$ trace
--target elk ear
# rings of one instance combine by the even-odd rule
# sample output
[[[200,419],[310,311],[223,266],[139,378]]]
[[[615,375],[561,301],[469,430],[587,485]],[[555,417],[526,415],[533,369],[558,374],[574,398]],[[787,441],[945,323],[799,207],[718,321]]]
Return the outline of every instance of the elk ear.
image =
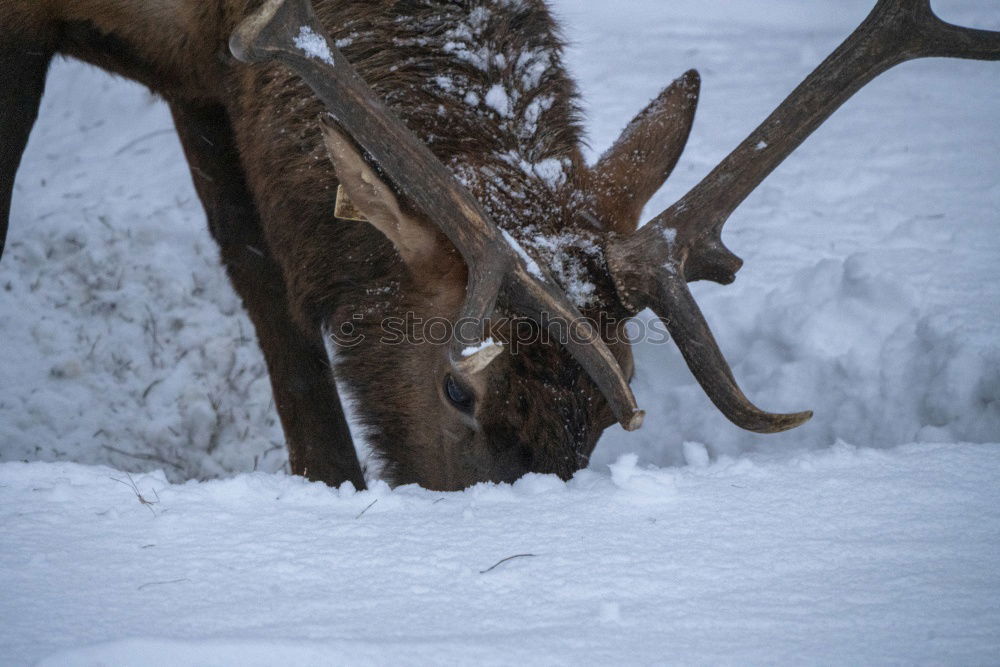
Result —
[[[690,70],[670,85],[627,126],[620,137],[591,170],[591,190],[595,196],[598,216],[611,230],[628,235],[636,229],[643,208],[647,202],[663,184],[673,170],[686,144],[694,119],[700,88],[700,78],[697,71]]]
[[[356,145],[343,131],[336,122],[326,116],[320,116],[320,123],[325,143],[339,182],[348,196],[353,207],[362,213],[366,220],[390,240],[403,260],[412,269],[443,268],[443,264],[452,264],[445,257],[455,254],[448,252],[448,241],[438,230],[419,216],[404,211],[391,187],[364,157]]]

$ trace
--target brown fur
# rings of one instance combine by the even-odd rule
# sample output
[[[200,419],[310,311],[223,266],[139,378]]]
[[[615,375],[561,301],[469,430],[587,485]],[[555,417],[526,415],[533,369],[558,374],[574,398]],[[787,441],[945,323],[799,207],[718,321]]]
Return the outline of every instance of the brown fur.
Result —
[[[338,350],[336,376],[357,398],[360,417],[391,481],[453,490],[481,480],[512,480],[529,471],[554,472],[566,478],[585,464],[603,429],[614,421],[604,400],[583,371],[559,345],[538,343],[501,356],[476,380],[474,414],[464,414],[449,404],[442,387],[449,369],[444,346],[380,344],[383,318],[411,312],[422,317],[455,318],[464,293],[466,268],[441,236],[434,241],[433,262],[403,254],[374,225],[333,219],[337,180],[315,120],[323,107],[293,73],[279,66],[251,67],[234,62],[225,45],[233,26],[259,3],[250,0],[8,0],[0,10],[0,36],[21,35],[47,59],[53,52],[73,56],[146,84],[170,104],[223,261],[254,322],[267,361],[294,472],[334,484],[347,480],[363,485],[336,390],[330,378],[320,332],[351,323],[366,337],[363,344]],[[586,215],[603,211],[600,192],[618,192],[631,177],[617,165],[591,172],[583,162],[574,85],[560,64],[561,41],[543,0],[315,0],[317,14],[365,79],[480,199],[493,219],[558,269],[568,262],[581,269],[594,288],[586,297],[586,313],[622,315]],[[4,137],[26,138],[41,89],[39,84],[0,102],[15,120],[2,127]],[[642,187],[629,205],[613,212],[615,228],[634,226],[644,200],[659,186],[666,165],[639,165]],[[0,177],[5,187],[12,181],[23,144],[10,144]],[[434,228],[400,201],[382,211],[405,211],[409,231]],[[613,351],[628,368],[632,364],[627,344],[614,344]],[[640,129],[644,141],[656,141],[658,128]],[[38,84],[37,66],[28,76]]]

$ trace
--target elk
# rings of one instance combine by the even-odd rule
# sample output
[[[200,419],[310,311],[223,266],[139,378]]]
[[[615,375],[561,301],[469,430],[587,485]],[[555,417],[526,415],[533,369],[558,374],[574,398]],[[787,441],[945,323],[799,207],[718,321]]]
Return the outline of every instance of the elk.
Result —
[[[693,70],[676,80],[630,123],[618,141],[591,167],[583,160],[573,84],[560,62],[561,44],[544,0],[314,0],[132,0],[6,0],[0,11],[0,62],[8,82],[0,93],[0,245],[5,238],[14,176],[38,109],[49,61],[56,53],[75,57],[145,84],[168,103],[223,263],[255,326],[267,364],[293,472],[331,484],[365,485],[334,380],[349,387],[389,482],[456,490],[482,480],[510,481],[532,470],[568,477],[585,464],[603,430],[615,422],[634,431],[643,418],[629,387],[633,361],[621,325],[647,306],[661,318],[708,397],[735,425],[764,434],[802,425],[812,413],[773,414],[760,410],[743,395],[686,284],[700,279],[730,284],[743,263],[722,244],[721,231],[731,212],[850,95],[895,64],[923,56],[1000,60],[1000,33],[958,27],[939,20],[926,0],[879,0],[869,16],[759,127],[682,199],[640,227],[641,209],[675,167],[691,130],[701,83]],[[385,342],[385,321],[405,313],[472,325],[443,344]],[[499,314],[520,315],[540,333],[553,333],[512,350],[510,323]],[[327,346],[347,324],[358,334],[358,344],[333,343],[335,366],[331,376]]]

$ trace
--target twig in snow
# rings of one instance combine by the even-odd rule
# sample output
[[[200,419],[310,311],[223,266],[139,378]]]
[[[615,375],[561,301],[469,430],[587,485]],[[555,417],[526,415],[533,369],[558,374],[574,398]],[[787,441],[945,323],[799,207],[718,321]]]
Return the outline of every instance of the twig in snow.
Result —
[[[356,516],[355,519],[358,519],[363,515],[373,506],[377,503],[378,499],[375,499]]]
[[[142,590],[148,587],[186,582],[191,580],[187,578],[181,578],[179,579],[164,581],[147,582],[137,587],[137,590]]]
[[[147,387],[143,392],[141,396],[144,401],[148,396],[154,387],[163,382],[163,378],[155,380],[147,386]]]
[[[484,574],[489,572],[493,570],[502,564],[508,561],[519,558],[527,558],[536,557],[536,555],[528,553],[529,554],[518,554],[506,557],[502,559],[490,567],[484,570],[480,570],[480,574]]]
[[[213,394],[209,393],[208,397],[214,416],[214,423],[208,441],[206,448],[206,452],[210,454],[215,451],[221,439],[222,432],[224,425],[223,416],[220,412],[221,404],[221,400],[215,397]],[[229,421],[233,421],[231,416]]]
[[[161,346],[158,337],[157,322],[152,310],[147,303],[145,307],[149,318],[147,326],[144,322],[144,329],[150,333],[153,345],[149,352],[151,363],[155,369],[159,367],[159,363],[157,353]]]
[[[159,503],[158,495],[155,490],[153,492],[156,497],[156,501],[150,501],[143,496],[139,490],[131,474],[127,473],[128,482],[112,477],[111,479],[130,488],[135,494],[140,503],[148,508],[155,517],[156,513],[153,506]]]

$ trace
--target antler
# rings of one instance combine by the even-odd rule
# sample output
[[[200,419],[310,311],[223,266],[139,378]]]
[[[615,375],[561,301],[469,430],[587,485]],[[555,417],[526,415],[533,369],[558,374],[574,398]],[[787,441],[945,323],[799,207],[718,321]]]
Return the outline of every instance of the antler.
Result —
[[[944,22],[933,13],[929,0],[880,0],[867,18],[769,117],[688,194],[629,237],[610,237],[606,249],[609,267],[623,303],[636,312],[648,306],[662,317],[696,378],[717,407],[738,426],[757,432],[777,432],[798,426],[810,418],[811,412],[784,415],[767,413],[754,406],[742,393],[704,318],[685,283],[703,279],[729,284],[743,263],[721,241],[722,226],[741,202],[790,154],[845,101],[879,74],[904,61],[925,57],[951,57],[990,60],[1000,60],[1000,33],[960,27]]]
[[[476,201],[431,151],[382,103],[330,40],[314,13],[309,0],[269,0],[236,28],[229,42],[232,53],[243,62],[280,61],[298,73],[324,103],[333,118],[326,121],[327,130],[361,147],[401,194],[432,220],[455,246],[469,267],[469,279],[461,318],[482,322],[493,313],[499,292],[505,289],[516,307],[544,322],[569,322],[575,329],[575,335],[566,337],[566,347],[603,392],[623,428],[634,430],[641,425],[643,413],[639,411],[621,367],[592,326],[586,321],[549,276],[531,262],[530,268]],[[456,337],[451,350],[452,365],[459,371],[463,366],[461,352],[463,345]]]

